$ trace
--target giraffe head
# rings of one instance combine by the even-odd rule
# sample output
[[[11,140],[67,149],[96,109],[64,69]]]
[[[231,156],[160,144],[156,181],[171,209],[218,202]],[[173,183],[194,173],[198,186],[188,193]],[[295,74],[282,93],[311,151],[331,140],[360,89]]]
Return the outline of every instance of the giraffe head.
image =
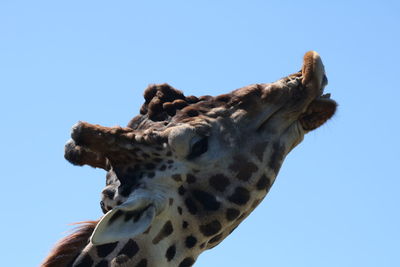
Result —
[[[316,52],[305,53],[302,70],[270,84],[255,84],[238,89],[230,93],[214,97],[208,96],[198,97],[188,96],[166,84],[148,86],[144,94],[145,101],[138,116],[132,119],[126,128],[116,127],[106,127],[80,122],[72,128],[72,138],[66,145],[65,156],[71,163],[102,168],[107,171],[106,186],[102,193],[101,207],[105,214],[97,225],[91,237],[92,244],[99,245],[136,237],[149,233],[154,245],[169,235],[173,236],[174,229],[193,237],[192,242],[201,244],[197,249],[205,249],[215,246],[226,236],[258,205],[273,183],[285,156],[301,141],[306,133],[319,127],[334,115],[336,103],[323,93],[327,80],[321,59]]]

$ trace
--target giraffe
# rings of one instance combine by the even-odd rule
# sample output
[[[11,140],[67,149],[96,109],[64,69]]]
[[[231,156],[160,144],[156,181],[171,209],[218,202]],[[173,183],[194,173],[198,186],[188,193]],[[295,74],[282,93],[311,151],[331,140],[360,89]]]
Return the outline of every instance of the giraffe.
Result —
[[[106,127],[79,121],[72,129],[71,140],[65,145],[65,158],[75,165],[87,165],[106,170],[106,186],[102,192],[100,205],[104,214],[99,220],[82,224],[76,231],[59,242],[41,265],[45,267],[60,266],[86,266],[185,267],[192,266],[201,253],[216,246],[234,230],[254,209],[263,199],[273,184],[286,155],[303,140],[304,135],[325,123],[336,112],[337,103],[330,99],[330,94],[323,94],[327,81],[322,61],[318,53],[311,51],[304,55],[302,69],[273,83],[253,84],[219,96],[186,96],[180,91],[167,84],[150,85],[144,92],[145,101],[140,110],[140,114],[132,119],[126,127]]]

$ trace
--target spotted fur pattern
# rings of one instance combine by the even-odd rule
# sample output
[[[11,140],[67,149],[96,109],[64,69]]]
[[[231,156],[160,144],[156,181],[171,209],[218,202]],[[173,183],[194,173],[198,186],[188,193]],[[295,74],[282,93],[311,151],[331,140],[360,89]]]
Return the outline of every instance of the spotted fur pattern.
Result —
[[[89,165],[107,170],[106,186],[102,193],[101,208],[104,213],[111,212],[129,201],[136,192],[148,191],[150,196],[161,195],[166,202],[147,229],[140,234],[97,245],[87,241],[90,227],[73,235],[61,242],[43,266],[56,266],[47,263],[64,254],[69,256],[57,266],[93,267],[110,266],[162,267],[173,266],[185,267],[192,266],[202,251],[215,247],[241,223],[263,199],[274,182],[285,157],[302,139],[306,132],[319,126],[331,117],[335,111],[336,102],[320,97],[326,82],[322,63],[317,53],[310,52],[305,55],[305,67],[300,71],[271,84],[257,84],[238,89],[230,93],[214,97],[208,96],[199,97],[188,96],[167,84],[151,85],[144,92],[145,101],[138,115],[129,122],[127,127],[106,127],[80,122],[73,128],[72,139],[66,146],[65,158],[75,165]],[[130,211],[117,210],[107,222],[123,221],[128,224],[140,222],[152,204]],[[66,244],[72,244],[76,237],[78,245],[67,251]]]

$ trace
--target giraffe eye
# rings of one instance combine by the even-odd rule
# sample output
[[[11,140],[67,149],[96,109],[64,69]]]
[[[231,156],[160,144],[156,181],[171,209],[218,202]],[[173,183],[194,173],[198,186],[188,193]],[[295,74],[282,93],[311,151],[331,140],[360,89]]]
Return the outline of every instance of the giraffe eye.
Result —
[[[193,159],[201,155],[207,151],[208,149],[208,137],[204,137],[196,142],[192,145],[191,150],[188,156],[186,157],[190,160]]]

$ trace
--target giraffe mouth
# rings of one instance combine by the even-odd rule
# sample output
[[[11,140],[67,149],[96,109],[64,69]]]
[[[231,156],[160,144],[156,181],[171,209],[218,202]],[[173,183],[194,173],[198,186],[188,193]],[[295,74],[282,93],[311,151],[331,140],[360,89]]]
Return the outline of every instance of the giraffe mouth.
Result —
[[[302,76],[302,85],[306,87],[310,95],[316,94],[316,96],[308,105],[305,112],[300,115],[299,120],[302,127],[305,131],[310,131],[317,128],[323,124],[334,115],[337,107],[337,103],[331,99],[329,93],[324,94],[324,87],[328,84],[328,80],[325,74],[324,66],[320,57],[315,51],[310,51],[305,54],[303,61],[303,64],[301,72]]]
[[[330,98],[331,94],[327,93],[321,95],[311,102],[304,113],[300,116],[299,120],[302,127],[306,131],[310,131],[316,129],[322,125],[333,116],[336,110],[337,106],[336,102]]]

